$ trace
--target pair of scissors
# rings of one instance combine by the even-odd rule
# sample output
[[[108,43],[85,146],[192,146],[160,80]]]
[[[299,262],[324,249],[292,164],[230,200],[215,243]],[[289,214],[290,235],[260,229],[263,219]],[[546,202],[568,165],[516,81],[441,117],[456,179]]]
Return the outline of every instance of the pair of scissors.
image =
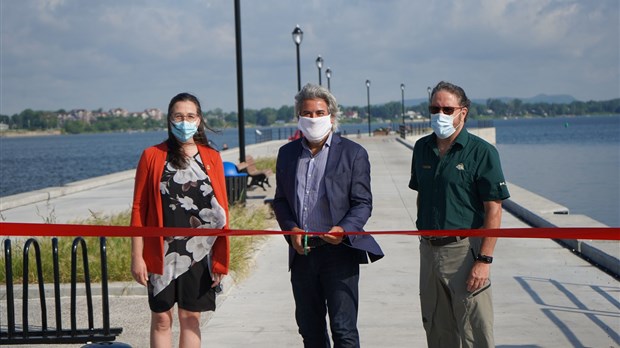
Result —
[[[305,255],[309,254],[308,253],[309,248],[308,247],[308,231],[304,231],[307,233],[304,236],[303,240],[304,254]]]

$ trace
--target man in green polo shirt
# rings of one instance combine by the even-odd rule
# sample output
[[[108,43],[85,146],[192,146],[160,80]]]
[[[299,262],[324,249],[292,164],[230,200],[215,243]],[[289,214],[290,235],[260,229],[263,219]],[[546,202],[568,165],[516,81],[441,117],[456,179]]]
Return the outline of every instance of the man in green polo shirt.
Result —
[[[499,228],[501,223],[502,201],[509,197],[497,150],[491,145],[478,137],[468,133],[464,127],[470,102],[462,88],[450,83],[441,81],[432,91],[429,109],[434,133],[419,139],[414,146],[411,175],[409,187],[418,192],[417,204],[418,210],[416,225],[419,230],[451,230],[458,229]],[[489,277],[493,253],[497,238],[491,237],[478,238],[433,236],[420,238],[420,292],[422,319],[429,347],[494,347],[492,298]]]

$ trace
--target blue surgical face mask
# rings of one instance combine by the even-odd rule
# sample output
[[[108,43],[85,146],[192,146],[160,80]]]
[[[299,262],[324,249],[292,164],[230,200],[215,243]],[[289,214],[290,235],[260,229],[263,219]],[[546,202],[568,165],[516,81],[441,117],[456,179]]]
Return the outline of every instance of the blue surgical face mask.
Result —
[[[190,140],[198,130],[198,124],[185,121],[180,122],[171,122],[171,130],[173,134],[179,141],[184,143]]]
[[[456,130],[453,124],[454,120],[452,116],[439,113],[437,114],[431,114],[431,126],[433,130],[437,137],[441,139],[445,139],[451,136]]]

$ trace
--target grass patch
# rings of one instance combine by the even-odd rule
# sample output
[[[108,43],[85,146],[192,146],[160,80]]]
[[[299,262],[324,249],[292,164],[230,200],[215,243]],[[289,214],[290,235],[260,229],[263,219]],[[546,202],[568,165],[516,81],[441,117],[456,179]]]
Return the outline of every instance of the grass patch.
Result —
[[[106,249],[108,261],[108,281],[127,281],[132,279],[129,269],[130,261],[130,238],[106,238]],[[71,279],[71,263],[72,245],[75,237],[58,237],[59,278],[62,283],[68,283]],[[98,237],[84,237],[87,252],[89,272],[91,282],[101,282],[101,275],[100,243]],[[41,264],[44,282],[53,283],[52,241],[51,237],[36,238],[40,248]],[[12,241],[12,258],[13,280],[15,284],[23,282],[23,262],[24,258],[23,251],[24,244],[20,239],[18,242]],[[35,248],[32,244],[27,256],[29,261],[28,274],[29,283],[36,283],[36,265]],[[84,282],[84,272],[81,246],[77,246],[77,282]],[[0,275],[0,283],[6,283],[5,264],[4,254],[0,261],[0,266],[3,271]]]
[[[237,281],[244,278],[248,274],[251,267],[251,263],[254,253],[264,240],[266,236],[237,236],[230,238],[231,242],[230,250],[230,268],[234,273]],[[230,229],[263,230],[267,228],[269,215],[268,208],[264,206],[254,209],[248,209],[238,205],[234,205],[230,211]]]
[[[131,257],[131,241],[129,237],[112,237],[106,239],[108,264],[108,281],[133,281],[130,271]],[[235,279],[239,280],[249,272],[254,251],[262,243],[264,236],[239,236],[231,238],[230,271],[235,275]],[[266,207],[252,209],[239,206],[235,206],[230,208],[230,228],[235,229],[250,229],[259,230],[266,229],[269,224],[269,213]],[[71,253],[74,237],[58,237],[60,281],[64,283],[70,282],[71,260]],[[100,250],[98,237],[85,237],[88,254],[89,271],[92,282],[99,282],[101,278]],[[130,209],[120,214],[105,216],[93,213],[90,219],[72,222],[73,224],[115,226],[128,226],[130,221]],[[53,283],[52,241],[50,237],[37,238],[40,247],[43,275],[45,283]],[[16,243],[13,239],[12,244],[12,257],[13,283],[23,283],[23,250],[24,242]],[[36,263],[34,249],[32,245],[28,256],[29,264],[28,278],[30,283],[36,282]],[[84,282],[81,247],[77,247],[77,276],[78,282]],[[4,247],[0,257],[0,283],[6,283]]]
[[[255,165],[258,170],[270,169],[274,174],[276,171],[276,157],[260,157],[255,159]]]

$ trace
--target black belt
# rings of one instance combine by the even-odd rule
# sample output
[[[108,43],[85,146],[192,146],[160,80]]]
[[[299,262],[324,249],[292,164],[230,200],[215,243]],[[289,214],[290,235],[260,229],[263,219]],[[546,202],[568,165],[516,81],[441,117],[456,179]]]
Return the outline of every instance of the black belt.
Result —
[[[325,245],[328,243],[319,237],[313,236],[315,237],[308,237],[307,242],[307,246],[311,248],[313,248]]]
[[[449,237],[438,238],[434,237],[422,237],[421,239],[429,243],[430,245],[435,246],[443,246],[457,242],[465,239],[468,238],[467,236],[463,237],[455,236],[451,236]]]

